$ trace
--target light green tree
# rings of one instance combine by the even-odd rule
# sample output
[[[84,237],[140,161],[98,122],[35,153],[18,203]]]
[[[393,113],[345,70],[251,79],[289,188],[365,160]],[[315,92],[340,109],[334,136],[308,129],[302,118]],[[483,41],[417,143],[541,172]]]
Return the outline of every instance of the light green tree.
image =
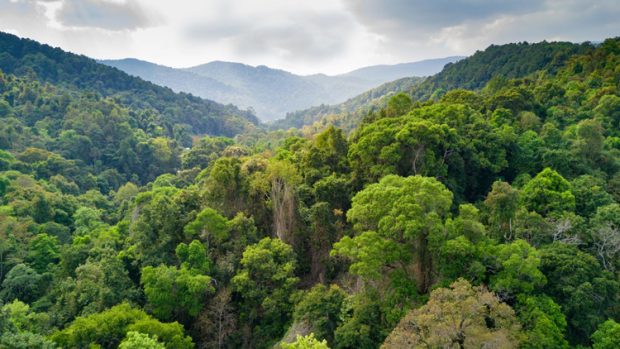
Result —
[[[319,341],[312,333],[306,336],[300,336],[298,335],[295,341],[291,343],[281,343],[281,348],[284,349],[329,349],[326,340]]]
[[[405,177],[390,175],[385,177],[378,183],[370,185],[355,195],[352,202],[352,207],[346,215],[358,234],[352,238],[345,237],[335,244],[332,254],[346,256],[353,260],[350,271],[361,276],[375,279],[394,270],[398,270],[401,275],[408,275],[411,280],[415,271],[418,290],[424,293],[431,284],[432,260],[431,251],[439,247],[443,239],[444,222],[452,202],[452,193],[442,184],[433,178],[419,176]],[[413,263],[417,266],[416,271],[411,270]]]
[[[620,324],[611,319],[599,325],[598,329],[593,333],[592,338],[593,343],[592,348],[595,349],[614,349],[620,347]]]
[[[153,338],[146,334],[141,333],[134,331],[129,331],[126,336],[124,340],[120,344],[118,349],[166,349],[165,345],[157,340],[157,337]]]

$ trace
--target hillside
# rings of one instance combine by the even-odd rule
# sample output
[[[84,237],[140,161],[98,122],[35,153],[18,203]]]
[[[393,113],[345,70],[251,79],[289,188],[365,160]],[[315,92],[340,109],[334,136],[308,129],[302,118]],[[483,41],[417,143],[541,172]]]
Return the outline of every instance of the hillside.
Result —
[[[323,103],[330,104],[342,102],[362,92],[397,78],[413,76],[428,76],[436,73],[447,63],[457,61],[459,56],[440,59],[393,65],[373,66],[360,69],[346,74],[331,76],[320,74],[305,76],[298,75],[282,70],[261,66],[255,67],[239,63],[216,61],[185,69],[175,69],[133,59],[117,60],[105,60],[101,62],[160,85],[169,87],[176,91],[187,92],[224,103],[230,103],[246,108],[252,108],[262,120],[269,121],[284,117],[286,113]]]
[[[252,130],[232,138],[210,136],[194,139],[190,148],[178,145],[187,140],[154,109],[127,105],[117,95],[103,96],[97,86],[80,88],[72,81],[42,81],[32,72],[0,73],[0,348],[175,349],[216,348],[406,349],[418,347],[447,348],[618,348],[620,312],[620,37],[595,45],[583,45],[556,65],[540,65],[521,77],[490,80],[474,90],[435,91],[422,103],[400,92],[369,113],[351,134],[331,125],[306,138],[295,132]],[[421,88],[416,81],[404,80],[385,89]],[[26,56],[13,64],[45,70]],[[371,93],[358,103],[377,100]],[[458,81],[473,81],[468,74]],[[529,53],[530,46],[516,45]]]
[[[73,54],[27,39],[22,39],[10,34],[0,33],[0,69],[5,73],[20,76],[32,76],[40,81],[61,85],[65,88],[96,92],[104,97],[112,97],[120,101],[123,105],[140,109],[150,108],[156,110],[162,119],[171,123],[188,125],[195,134],[216,134],[233,135],[240,132],[250,124],[254,124],[258,122],[255,116],[248,112],[240,110],[232,105],[223,105],[186,94],[175,93],[171,90],[129,75],[121,71],[99,63],[87,57]]]
[[[334,105],[322,105],[309,108],[304,110],[288,113],[284,119],[277,120],[270,124],[270,129],[278,129],[301,128],[307,125],[312,125],[319,120],[322,127],[331,124],[337,127],[347,130],[353,130],[361,118],[369,112],[381,108],[385,106],[389,98],[398,93],[411,91],[414,87],[425,80],[421,77],[409,77],[389,82],[365,92],[340,104]]]
[[[378,106],[384,107],[388,98],[381,98],[380,92],[386,97],[401,92],[406,92],[416,101],[424,101],[438,98],[450,90],[460,88],[479,90],[493,78],[506,79],[523,77],[538,71],[545,71],[553,74],[573,55],[587,52],[593,48],[591,43],[578,44],[563,42],[541,42],[539,43],[516,43],[504,45],[492,45],[482,51],[478,51],[473,55],[457,62],[448,64],[438,73],[426,79],[420,83],[402,83],[387,84],[373,91],[367,92],[351,100],[365,100],[364,95],[369,94],[375,96],[370,103],[362,104],[347,102],[327,107],[318,107],[289,113],[284,120],[275,122],[273,127],[281,128],[300,127],[318,122],[318,126],[333,123],[344,126],[349,131],[356,127],[368,111]],[[357,108],[352,112],[351,107]]]
[[[206,134],[231,136],[255,128],[257,121],[254,115],[230,105],[226,106],[186,94],[178,94],[115,69],[97,63],[91,59],[7,34],[0,35],[0,149],[9,151],[20,160],[21,169],[47,180],[59,176],[77,190],[101,189],[105,192],[115,189],[127,181],[146,183],[156,178],[159,174],[172,171],[179,166],[181,148],[192,146],[192,137]]]

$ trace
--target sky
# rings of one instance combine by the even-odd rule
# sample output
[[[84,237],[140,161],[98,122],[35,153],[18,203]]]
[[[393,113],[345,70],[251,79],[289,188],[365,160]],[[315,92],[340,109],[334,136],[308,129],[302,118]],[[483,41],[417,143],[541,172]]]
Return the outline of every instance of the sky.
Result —
[[[393,0],[43,0],[0,0],[0,31],[8,32],[99,59],[137,58],[172,67],[189,67],[215,60],[239,62],[252,65],[265,65],[302,74],[324,73],[335,74],[374,64],[391,64],[457,55],[469,55],[492,44],[527,41],[598,41],[620,35],[620,0],[614,0]]]

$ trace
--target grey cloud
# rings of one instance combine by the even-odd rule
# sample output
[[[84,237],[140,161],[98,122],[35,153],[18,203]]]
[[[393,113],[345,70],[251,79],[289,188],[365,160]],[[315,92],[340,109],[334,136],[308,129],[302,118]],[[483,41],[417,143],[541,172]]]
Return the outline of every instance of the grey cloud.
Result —
[[[0,0],[0,30],[8,30],[19,35],[27,35],[33,32],[44,31],[46,27],[47,19],[45,16],[45,10],[43,7],[32,1],[18,1],[14,2],[6,0]]]
[[[336,56],[348,48],[348,40],[355,24],[348,15],[340,13],[313,13],[315,14],[291,15],[287,19],[279,18],[269,18],[250,22],[246,21],[236,21],[226,18],[219,22],[213,22],[205,24],[198,24],[190,26],[186,32],[192,39],[198,42],[208,42],[212,40],[223,40],[236,53],[243,56],[261,56],[272,55],[287,59],[294,59],[303,61],[314,62]]]
[[[417,52],[424,52],[430,55],[463,54],[470,54],[491,44],[525,41],[558,40],[574,41],[599,40],[607,37],[616,36],[620,33],[620,3],[616,0],[538,0],[504,1],[458,0],[454,1],[442,0],[429,1],[417,0],[344,0],[347,8],[366,29],[382,38],[381,45],[383,50],[401,57],[413,56]]]
[[[360,22],[372,31],[378,34],[394,36],[424,35],[448,27],[457,26],[471,21],[486,20],[497,16],[535,12],[544,6],[544,1],[538,0],[510,0],[500,1],[478,0],[437,0],[431,1],[419,0],[344,0],[345,5],[356,17]]]
[[[113,2],[109,0],[64,0],[61,8],[57,14],[57,19],[65,26],[91,28],[97,28],[114,31],[127,30],[132,30],[149,27],[155,25],[157,21],[156,17],[147,10],[141,6],[134,0],[127,0],[124,2]]]

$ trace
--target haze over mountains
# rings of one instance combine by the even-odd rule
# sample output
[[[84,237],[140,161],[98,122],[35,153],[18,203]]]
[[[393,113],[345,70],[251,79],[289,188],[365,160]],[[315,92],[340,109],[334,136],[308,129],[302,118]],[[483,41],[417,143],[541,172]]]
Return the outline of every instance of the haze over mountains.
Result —
[[[186,92],[222,103],[233,104],[242,108],[252,108],[261,120],[268,121],[283,118],[287,113],[323,104],[333,104],[342,102],[363,92],[387,82],[406,77],[419,76],[428,76],[438,73],[445,65],[459,60],[464,57],[454,56],[444,58],[392,65],[380,65],[361,68],[344,74],[333,76],[318,74],[304,76],[264,66],[255,67],[239,63],[216,61],[193,67],[182,69],[172,68],[132,58],[117,60],[101,60],[100,62],[159,85],[168,87],[178,92]]]

